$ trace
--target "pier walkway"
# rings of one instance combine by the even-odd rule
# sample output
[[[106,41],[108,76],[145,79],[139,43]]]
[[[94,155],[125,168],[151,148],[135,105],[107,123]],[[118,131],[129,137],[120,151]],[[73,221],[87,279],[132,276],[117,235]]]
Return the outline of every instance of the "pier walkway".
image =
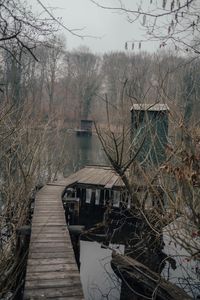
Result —
[[[30,242],[25,283],[24,300],[46,299],[65,300],[77,300],[84,299],[79,272],[76,263],[70,237],[66,224],[64,211],[62,203],[62,194],[65,188],[68,184],[67,180],[56,182],[57,183],[47,185],[40,190],[36,195],[34,211],[32,223],[31,239]]]

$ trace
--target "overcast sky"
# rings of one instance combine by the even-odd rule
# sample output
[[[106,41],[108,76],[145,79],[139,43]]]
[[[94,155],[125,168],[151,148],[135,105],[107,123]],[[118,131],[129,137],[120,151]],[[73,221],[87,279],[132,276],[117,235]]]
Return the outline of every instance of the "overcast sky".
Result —
[[[64,25],[71,29],[76,28],[85,28],[78,33],[85,35],[90,35],[95,37],[93,38],[87,38],[81,39],[72,35],[66,31],[62,30],[66,38],[67,44],[67,49],[70,50],[84,45],[89,47],[93,52],[98,53],[113,51],[124,51],[125,41],[139,40],[143,38],[143,33],[138,24],[134,23],[130,24],[124,15],[108,10],[105,10],[98,7],[89,0],[42,0],[43,4],[50,8],[54,7],[53,14],[57,17],[61,17]],[[155,51],[158,49],[158,45],[151,43],[142,44],[142,50]],[[115,0],[108,0],[103,2],[107,4],[112,2],[117,3]],[[30,0],[34,7],[36,0]],[[136,45],[134,51],[138,51],[138,45]],[[126,3],[130,1],[133,3],[133,0],[126,0]],[[134,0],[135,5],[138,1]],[[131,49],[131,42],[129,44]]]

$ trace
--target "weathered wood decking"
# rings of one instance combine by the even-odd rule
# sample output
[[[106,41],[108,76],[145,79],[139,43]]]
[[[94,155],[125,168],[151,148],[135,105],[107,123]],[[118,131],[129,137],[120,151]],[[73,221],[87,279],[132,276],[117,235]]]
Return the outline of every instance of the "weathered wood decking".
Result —
[[[36,196],[34,212],[32,223],[32,230],[29,251],[24,295],[24,299],[36,299],[77,300],[84,299],[79,273],[75,260],[72,246],[68,230],[67,231],[63,205],[62,207],[61,195],[68,181],[51,185],[47,185],[40,190]]]

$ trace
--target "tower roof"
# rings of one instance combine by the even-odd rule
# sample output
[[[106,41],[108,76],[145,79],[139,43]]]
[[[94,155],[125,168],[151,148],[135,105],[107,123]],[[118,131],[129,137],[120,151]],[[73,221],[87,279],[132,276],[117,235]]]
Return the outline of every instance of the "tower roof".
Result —
[[[131,111],[169,111],[169,108],[167,104],[155,103],[153,104],[133,104],[132,108],[131,106]]]

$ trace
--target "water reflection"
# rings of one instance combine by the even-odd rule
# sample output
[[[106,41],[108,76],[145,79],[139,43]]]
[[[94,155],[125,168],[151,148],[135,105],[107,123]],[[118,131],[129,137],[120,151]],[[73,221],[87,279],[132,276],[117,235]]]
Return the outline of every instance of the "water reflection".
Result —
[[[97,135],[93,134],[92,136],[78,136],[74,133],[67,133],[66,140],[66,152],[68,156],[68,162],[65,167],[64,170],[64,176],[67,176],[72,173],[78,170],[86,165],[102,164],[106,164],[106,159],[100,143],[98,139]]]
[[[110,264],[112,252],[110,249],[101,248],[101,244],[95,242],[80,241],[80,259],[81,265],[80,272],[82,284],[83,287],[85,300],[101,300],[105,299],[110,300],[120,300],[121,282],[119,278],[115,275],[112,269]],[[112,245],[112,248],[115,249],[121,253],[124,253],[124,245]]]

